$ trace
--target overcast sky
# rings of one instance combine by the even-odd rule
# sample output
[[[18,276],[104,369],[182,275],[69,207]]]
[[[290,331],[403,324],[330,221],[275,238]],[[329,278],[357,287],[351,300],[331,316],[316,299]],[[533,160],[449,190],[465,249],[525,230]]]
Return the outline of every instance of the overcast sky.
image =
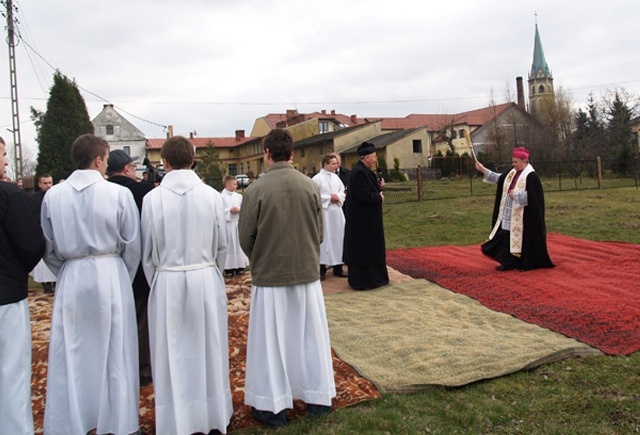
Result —
[[[256,117],[297,108],[302,113],[325,109],[362,117],[389,116],[403,117],[412,113],[453,113],[487,107],[492,94],[496,103],[506,102],[507,87],[515,96],[515,77],[522,76],[526,80],[532,64],[536,17],[547,61],[553,73],[556,91],[561,87],[570,94],[577,105],[583,105],[590,91],[597,97],[608,89],[621,88],[640,96],[640,66],[638,26],[639,0],[582,1],[554,0],[454,0],[442,3],[419,0],[106,0],[13,0],[18,9],[18,30],[23,40],[16,49],[22,145],[35,148],[35,131],[29,116],[29,106],[45,110],[55,67],[80,86],[92,120],[107,101],[151,139],[165,137],[163,126],[173,125],[175,134],[187,135],[194,130],[199,137],[228,137],[241,128],[249,135]],[[0,133],[11,145],[11,108],[8,49],[0,58]]]

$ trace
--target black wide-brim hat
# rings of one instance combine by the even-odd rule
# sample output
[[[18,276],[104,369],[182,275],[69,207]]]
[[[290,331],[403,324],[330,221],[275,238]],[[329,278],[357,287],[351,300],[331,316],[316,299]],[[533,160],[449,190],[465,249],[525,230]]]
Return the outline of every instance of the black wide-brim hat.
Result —
[[[375,146],[372,144],[368,142],[364,142],[357,148],[357,152],[360,157],[365,156],[371,154],[375,152]]]

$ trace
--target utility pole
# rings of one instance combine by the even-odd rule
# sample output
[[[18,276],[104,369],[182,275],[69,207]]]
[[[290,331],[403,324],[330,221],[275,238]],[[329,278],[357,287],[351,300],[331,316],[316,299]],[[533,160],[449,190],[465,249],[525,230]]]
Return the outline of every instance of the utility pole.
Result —
[[[14,155],[16,173],[15,176],[16,180],[23,176],[23,168],[22,155],[18,101],[17,79],[15,53],[15,42],[14,35],[15,31],[14,24],[12,0],[6,0],[6,4],[7,14],[6,12],[8,37],[7,41],[9,48],[10,80],[11,84],[11,89],[13,138],[15,150]]]

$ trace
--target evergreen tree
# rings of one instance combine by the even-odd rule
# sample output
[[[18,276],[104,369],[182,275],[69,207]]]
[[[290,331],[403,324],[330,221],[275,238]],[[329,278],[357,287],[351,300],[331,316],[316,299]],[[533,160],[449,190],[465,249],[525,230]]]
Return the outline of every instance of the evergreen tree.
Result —
[[[198,164],[197,171],[200,176],[204,178],[205,182],[216,190],[221,191],[224,187],[222,182],[225,171],[221,162],[219,152],[211,142],[209,142],[206,149],[200,153],[200,160]]]
[[[37,117],[37,135],[36,139],[39,145],[39,152],[36,170],[37,174],[50,173],[55,181],[68,177],[75,168],[71,155],[71,146],[77,137],[86,133],[93,133],[94,129],[88,114],[86,105],[76,84],[58,71],[54,75],[54,82],[50,90],[46,112],[42,113],[32,108],[32,118]]]
[[[617,172],[623,174],[628,174],[631,168],[632,146],[631,144],[632,132],[630,124],[631,116],[631,111],[621,97],[620,93],[616,91],[607,111],[607,128],[606,128],[609,156],[610,158],[615,160],[615,164],[611,167]]]
[[[570,152],[568,156],[572,160],[584,160],[594,162],[599,155],[603,159],[607,158],[605,131],[600,110],[591,93],[588,98],[586,110],[579,109],[574,118],[575,129],[572,135]]]

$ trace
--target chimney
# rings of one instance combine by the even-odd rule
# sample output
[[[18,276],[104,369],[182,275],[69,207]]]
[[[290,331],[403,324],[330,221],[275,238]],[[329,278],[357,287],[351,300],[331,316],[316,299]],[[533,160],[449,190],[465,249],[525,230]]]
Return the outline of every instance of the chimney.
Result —
[[[174,126],[170,125],[166,128],[168,128],[167,134],[167,138],[169,138],[173,137],[173,127]]]
[[[335,115],[335,110],[331,110],[331,115]]]
[[[235,137],[238,141],[244,138],[245,136],[245,131],[243,130],[236,130],[235,133]]]
[[[525,102],[523,84],[523,79],[522,77],[518,77],[516,78],[517,88],[517,103],[520,108],[526,111]]]
[[[326,109],[322,109],[321,112],[322,115],[326,115]]]
[[[296,117],[298,114],[297,110],[295,109],[287,109],[286,112],[286,116],[287,120],[289,120]]]
[[[110,108],[114,109],[113,108],[113,104],[103,104],[103,109]]]
[[[356,114],[352,114],[350,117],[350,119],[353,124],[357,124],[357,116]]]

